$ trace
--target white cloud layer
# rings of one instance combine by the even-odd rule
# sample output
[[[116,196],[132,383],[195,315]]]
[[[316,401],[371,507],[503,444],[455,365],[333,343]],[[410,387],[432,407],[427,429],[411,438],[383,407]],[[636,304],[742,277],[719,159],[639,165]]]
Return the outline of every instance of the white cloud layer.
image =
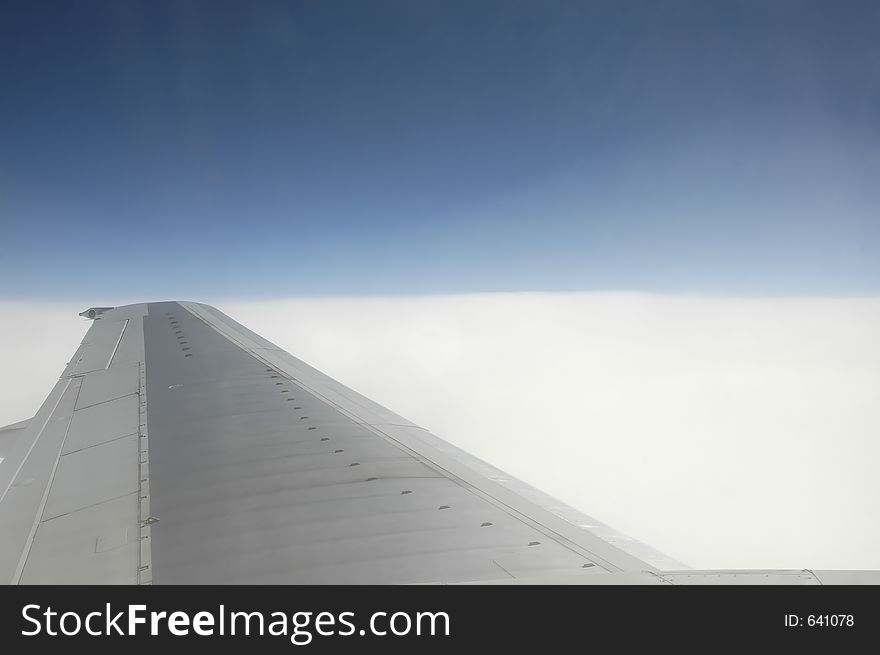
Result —
[[[537,293],[400,298],[306,299],[279,301],[207,301],[295,355],[453,443],[678,560],[699,568],[880,568],[880,299],[748,299],[607,293],[561,294]],[[34,414],[89,325],[75,314],[91,303],[0,303],[4,371],[0,385],[0,426]]]

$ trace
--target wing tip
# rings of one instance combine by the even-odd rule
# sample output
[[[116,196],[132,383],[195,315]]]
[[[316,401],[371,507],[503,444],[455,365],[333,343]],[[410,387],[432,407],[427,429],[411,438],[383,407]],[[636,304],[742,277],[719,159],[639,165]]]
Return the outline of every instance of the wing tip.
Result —
[[[79,313],[79,316],[92,320],[96,320],[100,318],[100,315],[115,308],[116,307],[91,307]]]

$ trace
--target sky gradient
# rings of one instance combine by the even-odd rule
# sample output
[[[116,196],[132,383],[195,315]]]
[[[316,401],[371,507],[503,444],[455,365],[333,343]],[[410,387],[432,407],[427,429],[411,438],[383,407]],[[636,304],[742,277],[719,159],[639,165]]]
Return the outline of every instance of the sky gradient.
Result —
[[[880,3],[814,1],[415,2],[5,1],[0,9],[0,298],[95,298],[95,303],[117,304],[119,298],[271,297],[544,290],[627,290],[755,295],[863,295],[880,293]]]
[[[2,0],[0,12],[0,425],[33,416],[89,325],[75,314],[89,306],[172,299],[209,301],[297,356],[473,453],[692,566],[880,568],[878,461],[880,397],[880,3],[873,0],[337,1]]]

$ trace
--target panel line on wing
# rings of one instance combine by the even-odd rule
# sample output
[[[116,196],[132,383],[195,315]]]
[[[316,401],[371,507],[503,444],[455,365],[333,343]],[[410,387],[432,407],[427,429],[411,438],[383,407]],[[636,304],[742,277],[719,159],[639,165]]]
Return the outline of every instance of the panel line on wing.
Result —
[[[68,378],[66,381],[63,389],[59,395],[57,400],[31,443],[15,472],[10,478],[8,484],[0,496],[0,503],[2,503],[12,485],[27,461],[30,455],[52,417],[60,404],[70,385],[72,380]]]
[[[86,405],[82,406],[76,408],[77,411],[91,408],[108,403],[130,396],[137,395],[137,391],[133,393],[128,393],[103,400]],[[81,377],[86,377],[84,376],[78,376]]]
[[[59,446],[51,472],[39,505],[35,514],[35,519],[25,543],[25,546],[12,579],[12,584],[19,584],[23,572],[27,563],[37,530],[41,522],[50,494],[62,455],[63,449],[69,433],[72,417],[67,422],[64,435]],[[73,404],[74,408],[81,388],[81,382],[76,390],[76,397]],[[45,428],[58,405],[57,403],[50,417],[46,420],[41,431]],[[68,387],[65,387],[65,392],[69,388],[70,380],[68,380]]]
[[[105,368],[109,369],[125,334],[125,333],[131,319],[125,319],[122,329],[112,351],[107,364]]]
[[[138,364],[139,375],[138,384],[138,454],[139,460],[138,467],[138,504],[139,538],[137,576],[137,582],[141,585],[151,585],[153,580],[151,538],[151,526],[155,519],[151,514],[150,503],[150,485],[149,444],[147,420],[146,365],[145,361]]]

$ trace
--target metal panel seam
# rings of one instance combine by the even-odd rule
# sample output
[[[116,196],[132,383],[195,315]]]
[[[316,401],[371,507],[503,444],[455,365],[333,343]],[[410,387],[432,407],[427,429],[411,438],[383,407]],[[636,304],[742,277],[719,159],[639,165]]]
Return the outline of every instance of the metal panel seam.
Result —
[[[105,369],[109,369],[120,345],[127,329],[130,319],[125,319],[122,329],[111,354]]]
[[[138,392],[139,400],[138,408],[139,412],[138,443],[139,462],[138,477],[138,521],[139,537],[137,579],[139,585],[152,585],[151,540],[151,524],[156,521],[150,514],[150,488],[147,415],[146,406],[146,362],[139,362],[139,388]]]
[[[72,411],[65,430],[64,437],[61,441],[49,478],[35,516],[35,519],[27,539],[21,556],[12,580],[10,584],[19,584],[31,550],[36,533],[41,521],[52,487],[59,463],[69,434],[73,416]],[[40,431],[40,436],[59,405],[56,404]],[[74,409],[83,383],[80,377],[80,385],[77,389],[73,404]],[[59,403],[69,388],[72,380],[70,378],[64,391],[59,399]]]
[[[73,378],[67,378],[64,389],[60,393],[56,402],[52,409],[48,414],[44,422],[21,461],[17,469],[10,479],[9,483],[0,496],[0,502],[2,502],[12,485],[27,461],[34,447],[39,440],[57,408],[67,391]]]

